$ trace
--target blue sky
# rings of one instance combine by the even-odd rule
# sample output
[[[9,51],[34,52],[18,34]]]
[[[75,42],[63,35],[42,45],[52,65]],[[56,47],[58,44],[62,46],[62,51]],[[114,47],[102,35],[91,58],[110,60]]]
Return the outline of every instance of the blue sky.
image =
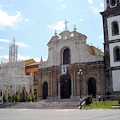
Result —
[[[58,34],[66,29],[64,24],[65,18],[68,22],[67,26],[69,31],[73,31],[74,24],[76,24],[77,30],[79,32],[86,35],[88,37],[87,42],[89,44],[98,47],[103,50],[103,34],[102,17],[99,12],[103,11],[104,7],[103,4],[103,0],[0,0],[0,61],[3,59],[8,59],[9,47],[10,43],[13,39],[15,37],[19,47],[18,54],[19,52],[19,59],[22,60],[33,58],[38,62],[41,57],[42,56],[44,60],[47,59],[48,55],[48,49],[47,44],[51,38],[54,34],[56,28]]]

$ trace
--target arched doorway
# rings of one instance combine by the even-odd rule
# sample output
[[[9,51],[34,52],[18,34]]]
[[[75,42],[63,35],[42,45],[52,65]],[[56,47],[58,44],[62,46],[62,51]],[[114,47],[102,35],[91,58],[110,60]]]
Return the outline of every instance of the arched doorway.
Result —
[[[22,92],[20,96],[20,100],[21,102],[25,102],[26,101],[26,97],[27,93],[25,87],[23,87],[22,90]]]
[[[94,78],[90,78],[88,81],[88,95],[93,95],[91,96],[96,97],[96,80]]]
[[[48,95],[48,84],[49,83],[45,82],[43,84],[43,99],[47,99]]]
[[[70,75],[64,75],[60,77],[60,89],[61,99],[70,98],[71,94],[71,79]]]

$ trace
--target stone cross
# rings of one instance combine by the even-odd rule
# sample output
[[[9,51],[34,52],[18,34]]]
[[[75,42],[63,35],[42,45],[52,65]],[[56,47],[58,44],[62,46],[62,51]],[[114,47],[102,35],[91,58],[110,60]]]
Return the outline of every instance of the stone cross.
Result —
[[[69,30],[67,28],[67,23],[68,23],[65,19],[65,31]]]

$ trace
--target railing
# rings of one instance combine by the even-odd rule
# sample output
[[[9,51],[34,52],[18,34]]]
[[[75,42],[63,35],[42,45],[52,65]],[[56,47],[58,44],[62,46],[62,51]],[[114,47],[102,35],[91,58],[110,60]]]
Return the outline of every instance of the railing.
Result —
[[[86,99],[90,96],[86,96],[80,101],[79,106],[80,104],[79,109],[81,109],[84,104],[85,106],[85,103]]]

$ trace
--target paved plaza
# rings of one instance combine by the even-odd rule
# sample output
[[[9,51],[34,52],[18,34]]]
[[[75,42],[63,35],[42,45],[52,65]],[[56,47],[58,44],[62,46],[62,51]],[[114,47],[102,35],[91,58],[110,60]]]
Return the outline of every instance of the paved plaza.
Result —
[[[44,109],[45,110],[39,109],[0,109],[0,120],[120,120],[120,110],[87,110],[71,109],[53,109],[55,110],[51,109],[48,110]]]

